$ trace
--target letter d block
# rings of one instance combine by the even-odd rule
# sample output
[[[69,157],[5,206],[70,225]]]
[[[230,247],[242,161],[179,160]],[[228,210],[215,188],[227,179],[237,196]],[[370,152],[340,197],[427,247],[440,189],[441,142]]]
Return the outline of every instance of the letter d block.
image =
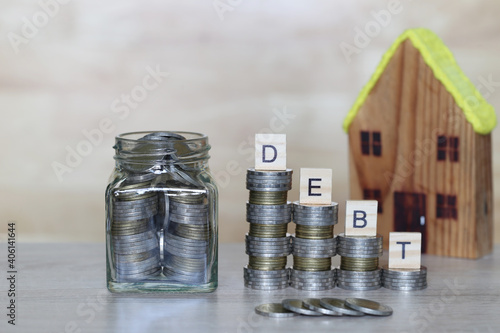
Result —
[[[255,170],[286,170],[286,134],[255,134]]]
[[[332,169],[300,168],[300,186],[299,203],[309,205],[331,205],[332,177]]]
[[[375,200],[359,200],[361,201],[347,200],[346,205],[345,236],[377,236],[377,212],[378,202]]]
[[[389,237],[389,264],[388,262],[389,269],[413,269],[417,270],[420,269],[421,263],[421,238],[422,236],[420,232],[390,232]]]

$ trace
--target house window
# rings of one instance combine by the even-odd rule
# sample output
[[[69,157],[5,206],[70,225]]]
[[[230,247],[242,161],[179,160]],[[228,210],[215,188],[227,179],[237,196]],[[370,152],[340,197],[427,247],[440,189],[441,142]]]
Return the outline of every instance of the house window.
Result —
[[[361,131],[361,150],[363,155],[369,155],[370,153],[370,144],[369,135],[370,133],[366,131]]]
[[[363,192],[363,199],[366,200],[377,200],[378,202],[378,213],[382,213],[383,212],[382,205],[381,191],[377,189],[364,189]]]
[[[439,135],[437,142],[437,161],[445,161],[448,155],[450,161],[454,162],[458,162],[459,158],[459,141],[458,137]]]
[[[381,142],[381,133],[379,132],[373,132],[372,135],[372,141],[373,155],[376,156],[381,156],[382,149]]]
[[[361,141],[361,151],[363,155],[370,155],[370,150],[374,156],[381,156],[382,151],[381,138],[381,134],[382,133],[378,132],[360,131]]]
[[[436,201],[436,218],[448,218],[457,219],[457,199],[455,195],[447,195],[437,194]]]

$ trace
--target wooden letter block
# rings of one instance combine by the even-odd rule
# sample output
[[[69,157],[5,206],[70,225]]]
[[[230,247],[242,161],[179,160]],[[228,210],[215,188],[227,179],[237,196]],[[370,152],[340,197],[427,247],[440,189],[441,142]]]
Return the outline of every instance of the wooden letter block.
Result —
[[[347,200],[346,205],[345,236],[377,236],[377,213],[378,201],[374,200],[361,200],[357,201],[351,200]]]
[[[299,200],[300,204],[324,205],[331,204],[332,178],[332,169],[300,168],[300,191]]]
[[[390,232],[389,237],[389,264],[388,262],[389,269],[420,269],[421,263],[421,244],[422,234],[419,232]]]
[[[255,170],[286,170],[286,134],[255,134]]]

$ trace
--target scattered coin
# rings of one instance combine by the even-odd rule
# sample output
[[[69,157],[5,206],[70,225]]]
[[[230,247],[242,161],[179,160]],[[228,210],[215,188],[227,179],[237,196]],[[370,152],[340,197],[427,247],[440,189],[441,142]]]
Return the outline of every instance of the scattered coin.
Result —
[[[256,307],[255,310],[256,313],[264,316],[276,318],[287,318],[291,317],[298,316],[298,314],[289,310],[285,309],[281,303],[270,303],[266,304],[262,304]]]
[[[365,315],[364,313],[353,309],[346,306],[344,300],[336,298],[321,298],[320,301],[321,306],[322,306],[333,311],[341,313],[344,315],[351,316],[361,316]]]
[[[304,306],[305,307],[309,309],[326,315],[333,316],[342,316],[342,313],[325,308],[320,304],[320,299],[314,298],[307,298],[309,299],[305,299],[302,301]]]
[[[390,316],[393,312],[392,308],[386,305],[371,300],[359,298],[347,298],[345,301],[345,305],[351,308],[356,310],[370,315],[379,316]]]
[[[283,307],[288,310],[299,314],[311,316],[320,316],[323,314],[309,309],[305,307],[300,299],[286,299],[282,301],[282,303]]]

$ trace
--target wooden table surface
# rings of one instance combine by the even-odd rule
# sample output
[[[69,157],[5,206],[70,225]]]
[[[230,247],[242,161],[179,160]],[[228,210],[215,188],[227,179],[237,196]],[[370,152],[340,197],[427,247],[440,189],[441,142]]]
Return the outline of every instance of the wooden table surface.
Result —
[[[391,291],[383,288],[375,291],[359,292],[348,291],[338,288],[325,292],[304,292],[292,288],[271,292],[254,291],[243,287],[242,268],[247,262],[243,244],[221,244],[219,263],[219,286],[216,292],[209,294],[110,294],[105,287],[105,244],[17,244],[17,260],[18,264],[16,305],[17,309],[16,326],[8,325],[6,316],[8,301],[6,276],[0,279],[0,303],[1,313],[0,332],[198,332],[259,332],[263,331],[310,332],[336,331],[349,332],[498,332],[500,325],[500,247],[496,246],[495,253],[478,260],[468,260],[429,256],[424,256],[422,263],[428,267],[428,288],[422,291],[410,292]],[[253,312],[256,305],[269,302],[278,302],[285,298],[321,297],[363,297],[380,301],[394,308],[394,314],[389,317],[300,317],[277,319],[258,316]],[[2,260],[2,270],[7,277],[6,262]],[[0,244],[1,251],[6,254],[6,244]]]

